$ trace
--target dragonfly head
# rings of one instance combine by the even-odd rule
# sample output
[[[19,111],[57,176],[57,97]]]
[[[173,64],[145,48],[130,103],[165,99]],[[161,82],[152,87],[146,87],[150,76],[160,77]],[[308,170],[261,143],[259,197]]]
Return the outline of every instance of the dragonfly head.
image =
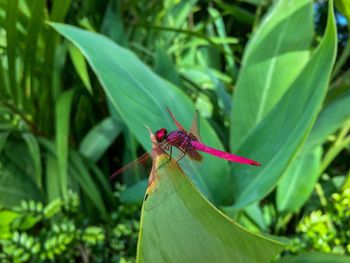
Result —
[[[157,141],[158,142],[160,143],[164,141],[167,137],[168,132],[167,131],[165,128],[160,128],[162,129],[157,130],[155,134],[155,137]]]

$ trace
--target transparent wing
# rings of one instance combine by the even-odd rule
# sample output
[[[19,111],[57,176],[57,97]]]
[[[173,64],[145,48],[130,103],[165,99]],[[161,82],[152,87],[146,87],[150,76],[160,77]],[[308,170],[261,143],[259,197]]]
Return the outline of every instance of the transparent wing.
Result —
[[[190,133],[194,135],[197,139],[198,141],[202,142],[200,135],[199,127],[199,123],[198,110],[196,110],[194,116],[191,128],[190,129]]]
[[[178,122],[173,114],[167,106],[167,111],[168,111],[175,124],[179,130],[185,131],[185,130],[182,125]]]
[[[112,180],[117,176],[123,173],[128,170],[135,168],[140,165],[145,165],[149,162],[150,162],[152,158],[151,158],[150,154],[146,152],[147,153],[145,153],[135,160],[124,166],[112,174],[109,178],[109,180]]]

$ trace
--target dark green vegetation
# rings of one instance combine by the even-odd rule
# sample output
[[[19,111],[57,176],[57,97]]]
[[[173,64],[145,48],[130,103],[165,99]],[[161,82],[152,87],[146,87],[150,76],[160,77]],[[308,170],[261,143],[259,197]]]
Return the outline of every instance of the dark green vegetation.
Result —
[[[287,257],[284,262],[318,262],[323,257],[310,251],[327,252],[350,255],[349,226],[350,112],[349,66],[350,42],[347,28],[350,12],[345,0],[337,0],[335,17],[324,1],[284,0],[273,5],[266,0],[219,1],[139,1],[88,1],[0,0],[0,257],[11,261],[23,262],[53,256],[56,260],[101,261],[108,262],[122,258],[135,258],[137,229],[140,210],[125,203],[141,203],[147,180],[138,173],[124,175],[117,179],[128,186],[117,199],[107,178],[112,172],[152,147],[144,123],[155,130],[161,127],[175,128],[164,108],[168,105],[184,126],[189,128],[195,107],[201,112],[201,135],[206,144],[243,155],[263,163],[260,168],[227,163],[206,155],[201,165],[195,165],[186,170],[193,182],[208,199],[237,222],[254,231],[290,237],[293,245],[282,255],[306,252],[298,257]],[[343,257],[335,257],[331,262],[345,262]]]

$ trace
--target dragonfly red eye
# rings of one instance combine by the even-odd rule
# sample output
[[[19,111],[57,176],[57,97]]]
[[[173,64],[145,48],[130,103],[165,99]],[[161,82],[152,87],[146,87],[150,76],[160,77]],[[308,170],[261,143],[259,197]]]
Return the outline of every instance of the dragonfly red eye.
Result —
[[[160,128],[162,129],[157,130],[155,134],[155,137],[158,142],[162,142],[166,139],[167,135],[167,130],[164,128]]]

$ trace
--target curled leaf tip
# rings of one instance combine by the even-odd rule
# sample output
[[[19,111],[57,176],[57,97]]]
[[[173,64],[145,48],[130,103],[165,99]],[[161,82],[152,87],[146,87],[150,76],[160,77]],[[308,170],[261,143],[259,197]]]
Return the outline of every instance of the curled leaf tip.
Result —
[[[149,176],[148,187],[148,188],[147,192],[151,191],[154,186],[155,182],[156,174],[159,167],[164,163],[164,159],[168,160],[169,158],[168,154],[167,154],[159,144],[154,135],[151,129],[146,125],[144,125],[148,130],[149,132],[152,144],[152,160],[153,158],[152,165],[152,169]]]
[[[151,129],[145,124],[144,125],[148,131],[150,135],[152,143],[153,142],[155,141],[154,135]]]

